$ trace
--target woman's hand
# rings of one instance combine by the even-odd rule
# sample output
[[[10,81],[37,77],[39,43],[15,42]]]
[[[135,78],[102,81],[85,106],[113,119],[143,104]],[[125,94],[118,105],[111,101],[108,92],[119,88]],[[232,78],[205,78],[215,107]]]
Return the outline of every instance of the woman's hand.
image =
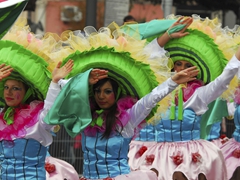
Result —
[[[108,71],[106,70],[98,69],[94,69],[90,72],[89,79],[89,84],[92,85],[96,83],[100,80],[105,78],[108,77],[108,73],[107,75]]]
[[[196,66],[195,66],[188,68],[181,71],[172,76],[172,80],[178,84],[183,84],[196,79],[197,74],[198,76],[199,71]]]
[[[56,83],[61,79],[67,76],[72,70],[73,64],[74,66],[73,60],[70,59],[65,65],[61,67],[62,61],[58,62],[57,66],[55,68],[52,73],[52,80],[55,84]]]
[[[175,32],[171,34],[169,34],[169,38],[180,38],[185,36],[189,34],[189,33],[184,31],[190,26],[193,21],[194,20],[190,17],[184,18],[183,16],[179,18],[168,30],[168,31],[172,28],[178,25],[185,25],[184,28],[179,31]]]
[[[189,33],[184,31],[190,26],[193,21],[194,20],[190,17],[183,17],[183,16],[179,18],[163,35],[157,38],[157,41],[160,47],[164,47],[165,45],[170,39],[183,37],[189,34]],[[174,32],[171,34],[170,35],[168,31],[172,28],[173,28],[178,25],[185,25],[182,29],[176,32]]]
[[[2,80],[4,78],[9,76],[13,70],[14,69],[10,66],[8,65],[7,67],[5,64],[1,64],[0,67],[0,80]]]

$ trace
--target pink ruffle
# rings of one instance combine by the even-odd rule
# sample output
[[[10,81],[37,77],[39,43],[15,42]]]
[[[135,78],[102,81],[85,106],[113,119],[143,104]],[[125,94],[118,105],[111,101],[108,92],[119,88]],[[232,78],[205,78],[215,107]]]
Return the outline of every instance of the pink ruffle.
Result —
[[[125,111],[130,108],[136,103],[137,99],[135,99],[129,96],[122,98],[118,100],[117,105],[118,110],[117,119],[118,117],[119,121],[117,121],[117,124],[124,127],[128,122],[130,119],[130,118],[129,114]],[[95,136],[97,132],[101,132],[102,134],[105,130],[105,126],[106,127],[105,121],[103,121],[103,124],[101,127],[97,125],[91,126],[91,125],[87,127],[84,131],[86,135],[91,136]],[[92,119],[97,119],[98,115],[95,111],[92,116],[94,118]],[[103,120],[106,118],[107,112],[108,111],[104,111],[103,114]],[[114,133],[114,130],[113,131]]]
[[[236,104],[240,104],[240,85],[236,88],[235,95],[235,102]]]
[[[187,83],[187,88],[183,88],[183,101],[185,102],[190,98],[197,88],[201,87],[202,85],[203,87],[203,82],[201,80],[197,80],[197,79],[193,81]]]
[[[22,105],[21,107],[17,108],[15,108],[14,119],[14,120],[13,124],[9,125],[5,123],[7,122],[3,119],[4,113],[1,113],[0,116],[0,140],[13,140],[17,138],[21,138],[25,136],[26,134],[26,129],[34,125],[38,120],[38,114],[43,108],[43,102],[39,101],[34,101],[29,104],[31,105]]]
[[[203,87],[203,82],[201,80],[195,79],[197,80],[194,80],[190,82],[187,83],[187,87],[182,88],[183,92],[183,102],[185,102],[190,98],[197,88],[201,87],[202,85]],[[175,101],[176,107],[178,104],[178,96],[176,93]]]

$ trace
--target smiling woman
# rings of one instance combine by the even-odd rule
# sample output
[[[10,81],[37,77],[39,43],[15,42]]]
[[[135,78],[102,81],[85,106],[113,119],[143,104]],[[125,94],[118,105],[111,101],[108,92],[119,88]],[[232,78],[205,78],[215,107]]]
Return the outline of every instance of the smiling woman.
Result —
[[[26,90],[23,83],[19,81],[15,80],[10,80],[10,79],[6,81],[4,87],[4,98],[6,102],[7,106],[11,106],[16,107],[22,102],[26,92]]]
[[[61,69],[59,63],[52,73],[52,82],[49,77],[49,73],[45,60],[21,46],[13,42],[0,40],[0,63],[4,63],[0,67],[0,103],[3,108],[0,113],[0,165],[1,169],[0,174],[0,179],[4,180],[9,179],[29,179],[44,180],[49,179],[46,175],[45,164],[45,160],[47,153],[47,148],[52,142],[52,132],[55,128],[55,126],[47,125],[43,120],[60,90],[60,87],[54,82],[67,75],[70,71],[73,65],[72,61],[67,62]],[[63,170],[64,174],[58,173],[59,175],[63,175],[65,179],[78,179],[78,173],[73,169]],[[3,65],[8,63],[8,66]]]

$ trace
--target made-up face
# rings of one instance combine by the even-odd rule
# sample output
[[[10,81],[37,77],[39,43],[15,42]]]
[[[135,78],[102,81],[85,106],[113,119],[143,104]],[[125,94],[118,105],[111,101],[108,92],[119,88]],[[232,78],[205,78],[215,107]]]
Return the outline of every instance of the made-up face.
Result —
[[[174,65],[174,71],[178,72],[193,66],[190,62],[183,60],[179,60],[175,62]]]
[[[4,89],[4,98],[7,105],[11,107],[16,107],[20,105],[25,95],[26,91],[24,86],[22,82],[15,80],[8,80],[5,82]]]
[[[108,109],[112,107],[114,105],[115,101],[115,96],[112,85],[111,84],[108,80],[107,82],[102,85],[102,86],[95,89],[94,90],[94,94],[95,100],[98,105],[101,109]]]

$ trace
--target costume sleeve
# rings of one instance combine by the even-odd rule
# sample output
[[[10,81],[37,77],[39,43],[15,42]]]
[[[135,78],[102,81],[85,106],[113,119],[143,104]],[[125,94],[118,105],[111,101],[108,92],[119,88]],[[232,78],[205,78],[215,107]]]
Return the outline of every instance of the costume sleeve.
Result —
[[[58,81],[58,85],[62,88],[61,89],[69,82],[71,78],[66,80],[65,79],[61,79]]]
[[[40,115],[40,121],[42,126],[46,128],[44,129],[49,129],[49,130],[54,126],[46,124],[43,120],[44,118],[45,117],[52,106],[60,91],[60,86],[56,83],[51,82],[48,90],[46,98],[44,102],[44,107]]]
[[[89,90],[88,92],[89,85],[88,78],[90,73],[92,69],[87,71],[79,74],[73,77],[62,89],[51,108],[44,119],[47,124],[56,125],[63,125],[70,136],[74,137],[87,127],[91,123],[92,119],[89,101]]]
[[[142,98],[130,109],[128,111],[130,115],[130,123],[132,124],[133,128],[137,127],[149,114],[151,111],[157,104],[160,101],[167,95],[175,89],[178,85],[178,84],[174,82],[170,77],[169,79],[152,90],[153,91]]]
[[[152,52],[150,56],[150,59],[152,59],[163,56],[167,51],[162,47],[158,44],[157,39],[156,37],[155,39],[150,42],[150,43],[145,46],[144,51],[148,52]]]
[[[221,75],[216,78],[215,80],[208,84],[197,89],[194,93],[188,100],[188,101],[184,103],[184,108],[192,108],[195,112],[197,115],[201,115],[207,111],[208,107],[207,107],[209,103],[210,103],[216,99],[227,89],[230,82],[236,74],[238,71],[238,67],[239,69],[240,61],[236,58],[235,54],[224,69],[224,70]]]

